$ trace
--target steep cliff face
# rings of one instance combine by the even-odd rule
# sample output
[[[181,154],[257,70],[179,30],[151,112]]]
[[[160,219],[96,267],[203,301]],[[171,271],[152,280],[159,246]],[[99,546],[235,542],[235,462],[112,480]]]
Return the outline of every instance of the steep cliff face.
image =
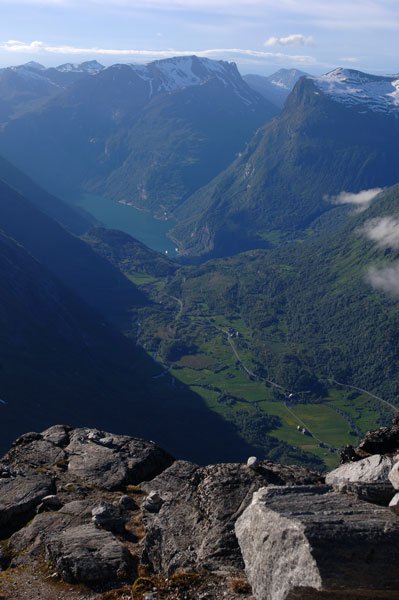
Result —
[[[394,495],[398,477],[394,456],[399,448],[398,425],[369,435],[358,449],[345,452],[352,459],[327,477],[328,486],[319,474],[297,466],[287,467],[252,458],[247,464],[222,464],[203,467],[175,459],[153,442],[84,428],[74,429],[60,424],[40,433],[28,433],[18,439],[0,462],[0,598],[17,600],[31,596],[45,599],[145,599],[150,591],[167,600],[189,599],[232,600],[244,597],[260,600],[279,600],[327,598],[333,600],[398,598],[399,578],[393,566],[399,558],[399,521],[394,500],[388,509],[381,493]],[[381,453],[385,439],[389,445],[389,454],[378,459],[368,450],[377,439]]]

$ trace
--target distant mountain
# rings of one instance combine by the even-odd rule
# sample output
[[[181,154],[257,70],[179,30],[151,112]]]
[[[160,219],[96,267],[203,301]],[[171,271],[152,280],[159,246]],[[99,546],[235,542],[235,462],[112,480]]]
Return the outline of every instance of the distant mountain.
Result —
[[[387,113],[398,115],[399,107],[399,78],[397,75],[391,76],[377,76],[368,74],[355,70],[339,68],[319,78],[314,78],[315,85],[323,94],[329,97],[336,102],[343,104],[345,106],[368,111]]]
[[[26,66],[22,67],[0,69],[0,123],[6,122],[12,117],[22,113],[32,108],[41,106],[47,100],[58,93],[58,86],[46,77],[42,75],[42,71],[38,70],[36,66],[32,67],[30,62]]]
[[[40,110],[30,112],[7,124],[0,133],[0,148],[4,155],[45,187],[64,196],[86,190],[129,202],[162,214],[175,208],[197,189],[209,181],[230,163],[243,148],[254,131],[277,113],[277,109],[246,84],[233,63],[198,58],[194,56],[155,61],[146,66],[128,65],[115,65],[79,80],[52,99]]]
[[[308,76],[308,74],[298,69],[282,69],[269,76],[264,76],[252,74],[244,75],[243,78],[250,87],[259,93],[265,98],[280,108],[282,108],[285,102],[298,80],[304,76]]]
[[[0,123],[17,116],[27,111],[39,108],[51,98],[57,95],[67,86],[83,77],[97,73],[104,67],[96,61],[90,61],[75,65],[69,63],[55,68],[47,68],[36,62],[32,61],[22,65],[0,69]]]
[[[349,70],[339,69],[319,78],[301,78],[290,95],[280,116],[255,134],[244,153],[223,173],[191,197],[177,213],[180,222],[173,233],[183,244],[188,253],[221,255],[263,244],[272,239],[297,236],[310,227],[319,216],[334,206],[326,197],[345,191],[356,192],[366,189],[394,185],[399,179],[399,126],[398,81],[393,78],[379,77]]]
[[[95,74],[104,69],[105,67],[95,60],[90,60],[92,61],[88,61],[80,63],[65,63],[55,68],[56,71],[62,72],[66,72],[71,73],[71,72],[80,73],[84,73]]]

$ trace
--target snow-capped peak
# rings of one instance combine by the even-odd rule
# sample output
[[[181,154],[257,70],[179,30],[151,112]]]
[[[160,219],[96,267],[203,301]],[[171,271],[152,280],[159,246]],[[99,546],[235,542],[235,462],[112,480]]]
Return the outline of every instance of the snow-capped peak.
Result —
[[[131,65],[131,67],[140,78],[150,82],[150,95],[162,92],[171,92],[189,87],[203,84],[215,78],[223,82],[224,86],[233,85],[242,96],[243,92],[240,88],[248,89],[246,85],[239,74],[235,63],[231,63],[224,61],[217,61],[205,58],[200,58],[196,56],[182,56],[168,59],[158,60],[146,65]]]
[[[104,69],[104,66],[94,59],[93,61],[88,61],[78,64],[70,63],[66,63],[56,67],[56,70],[63,72],[76,72],[81,73],[83,72],[91,74],[95,74]]]
[[[239,74],[236,64],[220,60],[213,60],[196,56],[177,56],[177,57],[154,61],[146,65],[130,65],[131,69],[142,79],[149,83],[149,96],[165,92],[172,92],[193,86],[202,85],[217,78],[225,87],[233,87],[235,94],[247,105],[254,103],[253,93]]]
[[[389,112],[399,110],[399,80],[396,75],[391,77],[373,75],[350,69],[338,68],[320,77],[312,78],[319,90],[337,102],[353,107],[357,106],[367,108],[375,112]]]

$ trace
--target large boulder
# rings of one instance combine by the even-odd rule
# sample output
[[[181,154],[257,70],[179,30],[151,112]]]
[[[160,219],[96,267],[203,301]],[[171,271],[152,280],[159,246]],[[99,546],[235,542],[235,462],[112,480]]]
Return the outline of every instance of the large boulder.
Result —
[[[110,490],[120,489],[129,484],[136,484],[154,477],[160,473],[173,462],[173,458],[153,442],[148,442],[141,439],[108,434],[97,430],[75,429],[70,435],[70,441],[65,450],[69,457],[68,466],[69,475],[83,481],[91,485]]]
[[[64,581],[85,583],[90,585],[105,582],[110,583],[118,581],[129,581],[134,579],[136,575],[134,561],[127,548],[111,533],[102,529],[98,529],[93,525],[86,525],[69,529],[51,538],[46,545],[46,558],[51,561],[55,569]]]
[[[323,479],[320,475],[305,468],[278,465],[268,462],[259,462],[255,470],[244,465],[234,464],[221,464],[202,467],[183,461],[177,461],[168,469],[149,483],[142,486],[148,493],[155,492],[162,500],[156,510],[145,511],[143,517],[146,530],[145,547],[145,555],[149,564],[155,572],[169,574],[181,568],[236,569],[243,569],[242,558],[234,531],[234,523],[238,517],[250,503],[254,492],[265,485],[271,484],[320,483]]]
[[[348,493],[353,493],[364,500],[386,506],[392,497],[393,489],[389,476],[393,463],[393,459],[388,456],[374,455],[358,461],[344,464],[326,475],[326,483],[333,486],[335,490]]]
[[[399,424],[396,418],[391,427],[384,427],[371,431],[367,432],[363,439],[357,447],[357,453],[378,454],[393,454],[399,450]]]
[[[399,574],[395,566],[399,559],[399,521],[389,509],[366,503],[350,496],[332,492],[329,486],[305,486],[301,487],[270,487],[255,493],[251,504],[236,522],[235,529],[244,560],[249,581],[257,600],[358,600],[377,600],[384,598],[398,599],[399,595]]]
[[[45,513],[38,514],[29,524],[15,532],[11,537],[8,543],[8,549],[9,553],[12,558],[11,562],[12,566],[17,566],[30,564],[42,554],[43,550],[49,539],[65,531],[69,528],[74,528],[81,525],[90,524],[92,516],[92,503],[87,500],[75,500],[66,504],[59,510],[55,512]]]
[[[83,485],[109,490],[123,489],[126,485],[139,483],[156,476],[173,463],[173,458],[153,442],[121,435],[114,435],[95,429],[80,428],[74,429],[59,424],[41,433],[31,433],[21,436],[13,445],[11,449],[0,462],[0,473],[5,469],[17,474],[44,472],[58,476],[65,470],[70,481],[79,482]]]
[[[22,526],[34,516],[36,508],[41,502],[43,498],[47,496],[53,492],[54,486],[52,478],[43,474],[38,473],[32,474],[19,475],[0,478],[0,538],[5,537]]]

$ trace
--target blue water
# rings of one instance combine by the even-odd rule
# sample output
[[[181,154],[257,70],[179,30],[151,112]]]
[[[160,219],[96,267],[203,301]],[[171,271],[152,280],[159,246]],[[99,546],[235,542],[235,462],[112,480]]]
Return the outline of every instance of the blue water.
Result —
[[[114,202],[106,198],[94,195],[84,195],[79,200],[77,204],[90,214],[105,227],[124,231],[153,249],[163,253],[167,253],[171,257],[177,256],[175,245],[167,236],[168,231],[170,231],[174,225],[174,221],[170,220],[162,220],[156,219],[148,212]]]

